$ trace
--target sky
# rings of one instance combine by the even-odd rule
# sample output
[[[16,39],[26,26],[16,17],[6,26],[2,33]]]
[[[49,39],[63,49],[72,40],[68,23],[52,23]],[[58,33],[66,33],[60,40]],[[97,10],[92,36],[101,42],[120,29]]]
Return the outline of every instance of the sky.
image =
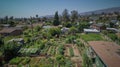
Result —
[[[0,17],[3,17],[8,16],[8,17],[12,16],[20,18],[23,17],[31,17],[29,16],[35,17],[36,14],[40,15],[38,16],[53,15],[57,10],[59,14],[63,14],[62,13],[64,9],[68,9],[69,13],[71,12],[69,11],[76,10],[79,12],[79,13],[91,11],[102,9],[114,7],[120,7],[120,0],[0,0]]]

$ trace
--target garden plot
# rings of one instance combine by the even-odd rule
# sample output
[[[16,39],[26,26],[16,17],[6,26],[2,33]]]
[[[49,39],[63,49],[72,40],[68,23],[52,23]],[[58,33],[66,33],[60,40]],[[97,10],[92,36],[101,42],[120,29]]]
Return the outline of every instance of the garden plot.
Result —
[[[55,56],[56,50],[56,46],[51,46],[49,50],[48,55]]]
[[[38,53],[39,49],[37,48],[21,48],[19,51],[19,53],[22,53],[20,54],[24,56],[25,54],[25,56],[28,55],[26,56],[38,55]]]
[[[67,55],[71,57],[75,56],[74,55],[74,52],[72,46],[72,44],[66,44],[65,47],[65,55]]]
[[[72,48],[74,52],[74,56],[80,56],[80,53],[75,43],[73,46],[72,44]]]
[[[64,53],[65,51],[64,55],[67,57],[71,56],[70,55],[69,49],[69,45],[65,45],[65,49]]]
[[[82,58],[76,44],[72,45],[74,44],[66,44],[65,47],[66,50],[65,51],[66,53],[64,54],[69,54],[71,58],[70,58],[73,63],[74,63],[76,67],[81,67],[82,62]],[[69,53],[66,52],[67,49]]]
[[[21,65],[26,65],[27,64],[31,61],[30,57],[15,57],[17,58],[12,58],[14,59],[10,60],[9,65],[13,67],[16,66],[17,67],[18,64],[18,66]]]
[[[46,47],[42,50],[41,49],[40,56],[45,56],[47,53],[50,47],[49,44],[48,46],[44,46]]]
[[[31,58],[31,61],[29,62],[30,66],[34,66],[35,65],[39,63],[37,62],[41,59],[37,57]]]

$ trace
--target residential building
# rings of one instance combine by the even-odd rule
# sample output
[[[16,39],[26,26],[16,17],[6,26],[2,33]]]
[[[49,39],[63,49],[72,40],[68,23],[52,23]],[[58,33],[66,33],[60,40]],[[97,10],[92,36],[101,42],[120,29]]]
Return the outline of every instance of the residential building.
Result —
[[[106,28],[106,30],[110,31],[115,32],[115,33],[120,32],[120,30],[115,28]]]
[[[100,33],[100,31],[96,29],[84,29],[84,33]]]
[[[10,27],[10,24],[1,24],[3,28],[4,27],[6,28]]]
[[[63,32],[64,34],[69,32],[69,28],[63,27],[61,30],[62,34]]]
[[[13,35],[11,36],[18,35],[22,34],[22,29],[20,28],[15,27],[12,27],[8,28],[2,28],[4,29],[0,30],[0,34],[4,36]]]
[[[105,25],[101,24],[103,23],[99,23],[97,24],[95,23],[93,24],[89,27],[94,29],[101,30],[105,30],[106,29]]]

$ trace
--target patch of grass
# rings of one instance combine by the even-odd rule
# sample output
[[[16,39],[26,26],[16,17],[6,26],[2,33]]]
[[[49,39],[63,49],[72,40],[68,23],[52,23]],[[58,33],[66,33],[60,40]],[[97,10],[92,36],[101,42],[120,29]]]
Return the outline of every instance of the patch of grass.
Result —
[[[103,40],[102,36],[99,34],[86,34],[79,36],[86,41],[98,41]]]
[[[118,40],[117,35],[110,33],[112,34],[107,34],[107,36],[111,38],[113,41]]]

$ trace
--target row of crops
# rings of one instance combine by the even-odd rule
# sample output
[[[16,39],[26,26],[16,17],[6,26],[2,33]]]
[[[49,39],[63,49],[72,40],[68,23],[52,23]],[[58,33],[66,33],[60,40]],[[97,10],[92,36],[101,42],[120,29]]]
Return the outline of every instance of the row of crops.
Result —
[[[50,58],[37,58],[23,57],[17,57],[13,59],[8,63],[12,65],[17,65],[17,67],[21,67],[25,66],[32,67],[59,67],[57,66],[64,67],[72,67],[70,66],[75,67],[75,66],[71,61],[70,59],[65,59],[65,63],[64,64],[60,64],[59,66],[58,61],[54,60],[56,59]]]

